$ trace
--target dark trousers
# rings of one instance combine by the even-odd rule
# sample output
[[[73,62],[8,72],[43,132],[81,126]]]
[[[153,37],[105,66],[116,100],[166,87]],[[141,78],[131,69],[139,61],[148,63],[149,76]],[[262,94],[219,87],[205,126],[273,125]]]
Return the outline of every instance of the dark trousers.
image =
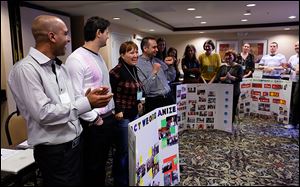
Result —
[[[138,117],[132,117],[132,118],[120,120],[114,127],[114,133],[115,146],[116,150],[114,154],[113,170],[114,182],[114,186],[128,186],[129,184],[129,168],[128,141],[128,124],[132,121],[136,119]]]
[[[150,97],[146,97],[145,102],[145,111],[146,113],[150,112],[155,109],[161,107],[170,105],[175,104],[175,99],[173,97],[172,92],[170,92],[166,95],[162,96]]]
[[[234,95],[233,98],[232,113],[232,124],[234,121],[237,109],[237,107],[239,99],[240,94],[236,95]]]
[[[291,95],[292,93],[291,102],[290,100],[291,104],[290,113],[292,113],[292,114],[291,118],[292,117],[291,121],[292,125],[297,126],[295,125],[299,124],[300,120],[299,109],[300,111],[299,93],[299,81],[297,82],[293,83],[292,87],[292,91]]]
[[[82,140],[79,139],[78,142],[74,141],[68,142],[63,144],[53,145],[38,145],[34,147],[34,157],[37,164],[41,172],[43,180],[43,186],[81,186],[82,184]]]
[[[291,98],[290,101],[290,113],[289,118],[290,118],[289,120],[291,124],[297,124],[296,119],[297,119],[297,115],[294,110],[295,105],[296,106],[293,101],[294,99],[295,94],[294,94],[297,82],[292,82]]]
[[[84,125],[82,121],[81,122],[84,128],[83,132],[84,138],[84,183],[89,186],[105,186],[106,170],[106,165],[108,158],[109,151],[111,147],[112,143],[113,127],[117,123],[113,115],[103,118],[104,123],[100,126],[96,126],[94,125],[90,126]]]

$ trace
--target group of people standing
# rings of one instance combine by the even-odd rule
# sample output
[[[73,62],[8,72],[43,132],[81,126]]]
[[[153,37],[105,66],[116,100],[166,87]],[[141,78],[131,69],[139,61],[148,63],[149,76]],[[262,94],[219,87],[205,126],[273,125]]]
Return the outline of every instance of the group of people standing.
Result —
[[[10,73],[8,81],[18,108],[26,120],[28,127],[28,144],[33,147],[35,160],[41,172],[45,186],[78,186],[82,184],[97,185],[105,185],[107,159],[111,148],[115,149],[113,156],[113,171],[114,185],[119,186],[129,185],[128,148],[128,123],[138,118],[140,113],[149,112],[159,107],[175,104],[172,83],[179,81],[180,75],[178,67],[177,50],[171,47],[167,51],[165,40],[146,37],[142,39],[141,44],[142,55],[138,57],[138,47],[133,41],[128,41],[121,44],[119,51],[120,56],[117,65],[109,71],[99,51],[106,43],[109,36],[110,21],[96,16],[89,18],[84,25],[84,45],[75,50],[67,59],[65,64],[56,57],[65,54],[65,47],[70,41],[65,23],[58,17],[46,15],[36,16],[32,24],[32,31],[35,41],[35,47],[31,47],[28,55],[23,59],[15,64]],[[242,53],[238,54],[230,50],[226,52],[224,58],[226,65],[221,65],[220,55],[212,52],[216,47],[211,39],[204,43],[203,48],[206,52],[196,58],[196,48],[192,45],[187,45],[181,62],[184,75],[184,83],[212,83],[219,82],[234,85],[234,112],[236,109],[240,92],[239,83],[245,77],[251,77],[254,70],[254,57],[249,52],[250,48],[249,44],[244,44]],[[145,96],[145,106],[140,100]]]

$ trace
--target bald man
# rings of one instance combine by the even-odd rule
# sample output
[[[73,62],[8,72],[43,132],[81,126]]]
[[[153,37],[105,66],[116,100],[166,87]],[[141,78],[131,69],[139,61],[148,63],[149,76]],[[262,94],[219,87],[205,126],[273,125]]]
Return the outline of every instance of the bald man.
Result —
[[[32,24],[32,32],[36,43],[35,46],[30,48],[29,53],[26,57],[14,65],[9,75],[8,83],[21,114],[26,120],[28,127],[28,144],[34,148],[34,158],[42,174],[44,186],[79,186],[81,183],[81,136],[82,128],[78,119],[79,115],[89,111],[92,109],[106,106],[113,95],[107,93],[107,89],[102,88],[88,89],[85,96],[75,97],[74,91],[70,77],[64,65],[57,57],[65,54],[65,47],[70,41],[68,34],[68,29],[63,21],[57,17],[46,15],[42,15],[35,18]]]

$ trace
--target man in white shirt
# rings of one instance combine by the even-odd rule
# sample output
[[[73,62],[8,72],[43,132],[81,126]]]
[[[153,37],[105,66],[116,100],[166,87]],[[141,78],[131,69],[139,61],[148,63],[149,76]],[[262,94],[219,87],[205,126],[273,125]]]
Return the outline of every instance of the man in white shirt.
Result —
[[[272,42],[270,45],[270,54],[264,55],[261,60],[260,60],[258,69],[264,70],[263,71],[263,77],[261,78],[274,79],[280,79],[284,69],[283,66],[286,62],[286,59],[284,55],[279,53],[277,53],[278,48],[278,44],[276,42]]]
[[[292,88],[290,104],[290,124],[285,126],[285,128],[295,128],[297,125],[297,119],[296,121],[297,116],[293,101],[294,100],[295,92],[296,85],[299,80],[299,41],[297,41],[294,47],[296,54],[291,56],[287,64],[287,70],[290,75],[290,79],[292,82]]]
[[[84,27],[84,34],[85,44],[77,49],[67,58],[66,65],[72,79],[76,97],[82,97],[84,94],[86,89],[90,87],[106,86],[109,92],[111,92],[111,87],[109,77],[109,72],[103,58],[99,53],[100,48],[104,47],[108,38],[108,29],[110,22],[102,18],[96,16],[88,19]],[[84,147],[85,148],[84,155],[84,181],[87,186],[105,186],[106,171],[105,167],[108,158],[108,154],[113,140],[115,141],[113,137],[113,130],[117,123],[114,117],[114,102],[112,98],[108,105],[102,108],[97,108],[80,116],[81,122],[83,125]],[[98,121],[98,118],[102,119],[103,121]]]
[[[35,18],[32,24],[32,33],[36,43],[35,47],[31,47],[27,56],[23,59],[14,65],[9,75],[8,83],[20,112],[25,119],[28,127],[28,144],[34,148],[34,158],[37,165],[41,172],[44,186],[81,186],[82,144],[81,136],[82,128],[78,119],[79,115],[89,111],[93,108],[106,106],[112,97],[112,95],[108,95],[98,85],[92,92],[89,88],[81,97],[75,97],[72,81],[64,65],[57,57],[65,54],[65,47],[70,41],[68,34],[68,30],[64,22],[58,17],[46,15],[40,15]]]

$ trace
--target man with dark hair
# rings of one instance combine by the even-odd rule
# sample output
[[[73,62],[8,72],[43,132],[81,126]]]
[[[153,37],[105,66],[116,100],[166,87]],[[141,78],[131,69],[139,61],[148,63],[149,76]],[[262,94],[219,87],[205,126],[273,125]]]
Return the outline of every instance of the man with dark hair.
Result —
[[[158,51],[157,44],[155,38],[150,37],[146,37],[142,39],[141,45],[141,49],[143,53],[138,59],[138,65],[137,63],[138,71],[138,75],[143,84],[146,98],[145,103],[145,109],[146,113],[152,111],[153,109],[173,104],[175,103],[171,90],[170,86],[169,86],[168,82],[174,80],[176,76],[176,71],[173,65],[173,57],[166,57],[164,61],[154,57]]]
[[[15,64],[10,73],[8,82],[21,115],[25,118],[28,126],[28,144],[34,148],[34,158],[41,172],[44,186],[81,186],[81,166],[82,144],[81,136],[82,128],[78,119],[78,116],[94,108],[106,106],[112,97],[112,94],[108,94],[103,88],[99,88],[99,85],[92,88],[97,88],[92,91],[88,87],[81,97],[76,97],[72,85],[72,81],[64,65],[56,56],[65,55],[65,47],[70,41],[68,34],[68,30],[64,22],[56,16],[40,15],[35,18],[32,24],[32,32],[36,43],[35,48],[31,47],[28,55],[23,59]]]
[[[85,44],[74,51],[68,58],[66,62],[66,65],[70,73],[72,79],[76,97],[81,97],[88,87],[105,86],[111,93],[111,88],[108,69],[102,57],[99,53],[100,48],[104,47],[108,38],[108,28],[110,24],[109,21],[96,16],[88,19],[84,27]],[[85,183],[91,186],[105,186],[106,171],[105,168],[112,142],[113,130],[114,125],[117,123],[114,117],[114,102],[112,98],[108,105],[102,108],[96,108],[93,110],[82,115],[80,119],[83,125],[84,145],[84,176]]]

